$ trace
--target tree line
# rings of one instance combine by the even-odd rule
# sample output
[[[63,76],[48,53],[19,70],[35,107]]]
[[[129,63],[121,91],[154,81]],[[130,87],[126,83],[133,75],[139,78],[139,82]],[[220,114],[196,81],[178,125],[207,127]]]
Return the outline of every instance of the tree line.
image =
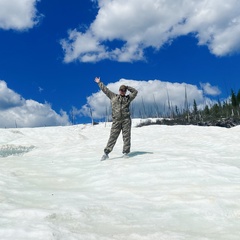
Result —
[[[207,105],[200,110],[195,99],[191,108],[190,109],[189,105],[187,101],[187,96],[185,93],[185,103],[184,109],[180,111],[176,105],[174,109],[172,107],[170,112],[169,110],[168,116],[163,117],[154,122],[154,123],[150,121],[142,122],[139,126],[154,124],[180,125],[188,125],[213,126],[218,126],[225,127],[229,128],[240,124],[240,88],[236,94],[232,89],[231,94],[227,100],[223,101],[217,100],[219,101],[211,105]]]

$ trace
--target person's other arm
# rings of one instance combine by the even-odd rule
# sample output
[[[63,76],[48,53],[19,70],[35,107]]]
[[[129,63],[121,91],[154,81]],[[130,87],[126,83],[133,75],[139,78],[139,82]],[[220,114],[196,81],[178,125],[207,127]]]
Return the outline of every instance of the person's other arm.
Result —
[[[129,96],[131,101],[137,96],[138,92],[135,88],[128,86],[127,85],[127,89],[130,93]]]

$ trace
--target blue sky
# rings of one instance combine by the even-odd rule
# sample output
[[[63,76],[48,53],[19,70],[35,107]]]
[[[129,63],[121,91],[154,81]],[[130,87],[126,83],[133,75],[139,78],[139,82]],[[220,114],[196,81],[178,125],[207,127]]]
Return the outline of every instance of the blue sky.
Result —
[[[189,0],[171,1],[153,0],[131,0],[127,1],[119,0],[86,0],[82,1],[76,0],[38,0],[18,0],[0,1],[0,127],[29,127],[55,125],[68,125],[71,121],[71,112],[74,108],[75,123],[90,122],[89,111],[91,107],[95,120],[103,119],[109,107],[109,101],[100,91],[94,80],[95,76],[100,76],[103,82],[112,90],[117,92],[119,85],[123,83],[131,85],[139,90],[138,98],[134,101],[135,117],[142,116],[141,110],[143,106],[152,111],[156,101],[160,112],[165,112],[168,95],[172,106],[182,106],[184,101],[184,92],[187,88],[189,105],[195,98],[199,106],[210,104],[219,99],[223,100],[227,98],[232,88],[236,93],[239,89],[240,70],[239,66],[240,60],[240,2],[236,0],[211,0],[205,1]]]

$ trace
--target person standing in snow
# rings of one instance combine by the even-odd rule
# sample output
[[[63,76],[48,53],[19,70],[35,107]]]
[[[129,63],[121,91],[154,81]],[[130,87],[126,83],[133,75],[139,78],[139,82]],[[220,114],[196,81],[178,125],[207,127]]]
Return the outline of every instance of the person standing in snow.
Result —
[[[95,81],[99,86],[100,88],[111,101],[112,111],[112,125],[109,139],[107,145],[104,150],[104,154],[101,160],[105,160],[110,157],[108,155],[112,150],[115,145],[121,131],[122,131],[123,141],[123,151],[124,157],[127,157],[130,152],[131,142],[131,122],[130,109],[129,109],[131,101],[137,96],[138,91],[132,87],[123,85],[120,86],[119,90],[119,94],[114,93],[111,91],[101,82],[99,77],[95,77]],[[129,95],[125,95],[128,90],[130,93]]]

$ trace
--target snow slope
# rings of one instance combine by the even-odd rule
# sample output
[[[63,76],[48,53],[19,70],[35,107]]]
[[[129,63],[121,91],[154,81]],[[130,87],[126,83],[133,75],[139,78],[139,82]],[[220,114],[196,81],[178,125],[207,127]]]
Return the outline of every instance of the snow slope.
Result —
[[[109,135],[110,125],[102,123],[96,126],[86,125],[81,125],[62,127],[31,128],[19,129],[0,129],[0,240],[7,240],[147,240],[239,240],[240,212],[240,159],[239,155],[240,127],[228,129],[215,127],[177,126],[148,126],[140,128],[132,127],[132,148],[131,157],[127,159],[120,158],[122,149],[122,141],[120,137],[109,160],[101,162],[100,160]]]

